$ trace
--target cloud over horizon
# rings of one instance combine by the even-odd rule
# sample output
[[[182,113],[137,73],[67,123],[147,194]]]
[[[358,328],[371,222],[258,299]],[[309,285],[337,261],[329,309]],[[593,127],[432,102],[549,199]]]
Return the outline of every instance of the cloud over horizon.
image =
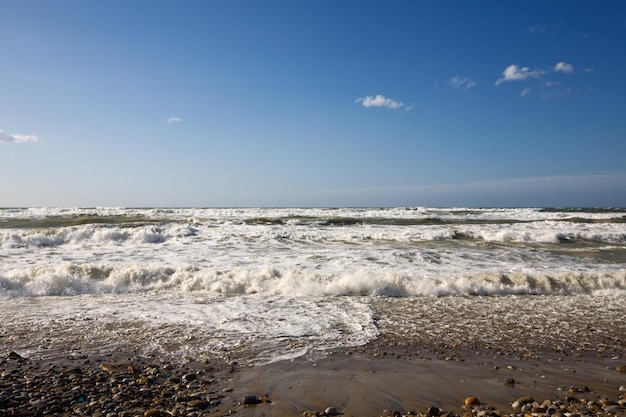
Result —
[[[14,134],[8,135],[0,128],[0,143],[18,143],[37,142],[41,139],[35,135]]]
[[[363,98],[359,98],[354,101],[357,103],[362,103],[362,106],[369,108],[370,107],[383,107],[391,109],[398,109],[404,106],[404,103],[396,101],[379,94],[374,97],[370,96],[367,96]]]

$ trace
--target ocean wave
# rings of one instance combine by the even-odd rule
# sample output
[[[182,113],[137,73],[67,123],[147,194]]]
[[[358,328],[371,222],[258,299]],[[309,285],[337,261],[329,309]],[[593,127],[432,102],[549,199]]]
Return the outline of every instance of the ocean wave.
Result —
[[[600,272],[560,271],[550,273],[535,271],[508,273],[494,271],[432,277],[367,269],[331,274],[295,269],[280,269],[268,266],[253,268],[236,268],[225,270],[189,266],[167,267],[157,264],[101,265],[64,263],[57,266],[40,266],[8,271],[0,275],[0,296],[5,298],[47,296],[69,296],[100,293],[130,293],[154,290],[160,290],[184,293],[203,293],[227,296],[261,294],[297,297],[366,296],[408,297],[425,295],[434,296],[465,296],[474,295],[489,296],[512,295],[571,295],[626,294],[626,268]]]
[[[564,223],[552,221],[548,222],[541,222],[510,225],[503,227],[496,225],[470,226],[458,229],[458,234],[470,238],[490,242],[507,243],[511,242],[518,243],[538,243],[557,244],[578,242],[609,243],[626,243],[626,232],[620,224],[598,224],[591,226],[579,223]]]
[[[369,242],[424,242],[448,240],[460,240],[480,242],[537,244],[559,244],[576,242],[581,243],[590,242],[596,244],[626,244],[626,232],[621,224],[597,224],[590,226],[585,224],[550,222],[507,224],[485,224],[400,226],[396,225],[362,224],[349,227],[331,226],[318,226],[284,223],[274,221],[261,225],[260,218],[251,223],[201,223],[193,221],[162,223],[97,224],[52,228],[0,229],[0,249],[11,249],[49,247],[68,245],[123,245],[130,246],[148,244],[157,244],[194,238],[196,242],[216,242],[225,240],[256,241],[270,241],[278,239],[302,242],[363,244]]]

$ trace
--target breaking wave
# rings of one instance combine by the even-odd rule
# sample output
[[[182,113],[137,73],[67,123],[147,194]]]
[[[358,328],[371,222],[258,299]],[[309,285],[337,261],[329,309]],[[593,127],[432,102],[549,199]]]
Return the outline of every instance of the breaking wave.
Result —
[[[53,296],[65,296],[100,293],[130,293],[156,290],[180,293],[204,293],[214,295],[232,296],[258,294],[304,297],[337,296],[377,296],[406,297],[426,295],[432,296],[501,295],[587,295],[626,294],[626,270],[593,273],[563,272],[550,274],[540,273],[508,273],[485,272],[477,274],[441,277],[414,276],[390,272],[384,273],[373,270],[346,271],[338,275],[325,275],[320,273],[290,269],[281,270],[267,266],[256,270],[240,268],[231,270],[199,269],[189,266],[181,266],[174,268],[157,265],[125,265],[113,267],[102,265],[80,265],[72,263],[66,263],[55,267],[41,266],[5,272],[0,277],[0,296],[6,297]]]

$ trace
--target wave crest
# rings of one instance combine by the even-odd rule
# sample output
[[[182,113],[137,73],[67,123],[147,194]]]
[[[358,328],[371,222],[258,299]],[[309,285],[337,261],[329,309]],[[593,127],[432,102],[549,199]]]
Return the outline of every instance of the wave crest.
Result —
[[[237,268],[225,271],[212,269],[199,269],[191,266],[165,267],[158,265],[125,265],[112,267],[105,265],[81,265],[73,263],[65,263],[56,267],[42,266],[19,270],[12,270],[0,277],[0,295],[7,297],[52,296],[67,296],[96,293],[128,293],[155,290],[174,290],[184,293],[202,292],[217,295],[232,296],[253,294],[281,295],[298,297],[343,296],[376,296],[407,297],[424,295],[437,296],[454,296],[477,295],[488,296],[511,295],[585,295],[626,293],[626,270],[597,273],[514,273],[510,274],[496,273],[440,277],[417,277],[406,274],[374,271],[366,269],[334,275],[326,275],[314,272],[291,269],[281,270],[268,266],[257,269]]]

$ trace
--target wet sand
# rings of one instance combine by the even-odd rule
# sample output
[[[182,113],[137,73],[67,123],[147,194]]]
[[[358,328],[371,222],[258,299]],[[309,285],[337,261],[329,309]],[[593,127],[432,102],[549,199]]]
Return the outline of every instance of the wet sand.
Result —
[[[613,358],[557,358],[517,359],[505,356],[473,355],[466,359],[452,360],[418,357],[392,349],[382,355],[379,346],[371,346],[354,352],[336,352],[320,360],[297,360],[241,370],[237,377],[237,391],[241,396],[252,393],[269,398],[272,402],[259,404],[252,409],[244,410],[241,415],[299,415],[308,410],[320,412],[331,406],[346,415],[379,415],[414,412],[426,414],[430,407],[440,408],[442,414],[446,412],[461,414],[465,411],[464,402],[467,397],[477,397],[484,406],[493,407],[504,413],[515,413],[511,403],[524,396],[530,396],[537,401],[571,398],[601,399],[605,398],[617,400],[626,393],[618,391],[620,386],[626,384],[626,374],[618,372],[617,367],[626,361]]]

